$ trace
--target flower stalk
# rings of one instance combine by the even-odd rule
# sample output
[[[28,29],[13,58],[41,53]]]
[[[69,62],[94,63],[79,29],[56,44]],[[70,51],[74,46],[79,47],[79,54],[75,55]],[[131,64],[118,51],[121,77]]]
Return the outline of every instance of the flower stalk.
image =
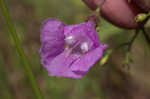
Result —
[[[141,29],[146,40],[150,48],[150,40],[149,36],[146,32],[145,28],[144,27],[142,28]]]
[[[32,87],[37,99],[43,99],[43,96],[40,91],[40,88],[39,88],[35,78],[31,69],[29,62],[26,57],[24,53],[24,51],[22,47],[19,39],[13,24],[9,15],[8,11],[6,7],[6,5],[4,1],[5,0],[0,0],[0,4],[2,12],[7,23],[8,27],[9,30],[12,38],[13,38],[16,48],[17,51],[19,55],[25,69],[30,82]]]

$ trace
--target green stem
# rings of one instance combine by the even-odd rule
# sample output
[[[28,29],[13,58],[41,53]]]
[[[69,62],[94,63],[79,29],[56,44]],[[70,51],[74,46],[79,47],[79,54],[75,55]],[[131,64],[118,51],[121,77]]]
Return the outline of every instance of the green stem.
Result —
[[[150,40],[149,36],[146,32],[145,28],[144,27],[141,29],[147,42],[150,48]]]
[[[40,91],[40,88],[39,88],[35,78],[32,72],[29,62],[26,57],[24,53],[24,51],[22,47],[19,39],[13,24],[12,23],[11,19],[8,13],[8,11],[6,7],[6,5],[4,1],[5,0],[0,0],[0,4],[2,11],[3,14],[8,25],[9,30],[14,41],[17,51],[20,56],[20,57],[25,69],[30,82],[33,89],[37,98],[38,99],[43,99],[43,96]]]
[[[139,29],[138,28],[135,32],[135,33],[131,40],[125,43],[121,44],[114,49],[120,49],[122,47],[127,46],[128,47],[127,51],[130,51],[132,46],[132,45],[137,37],[139,33]]]
[[[128,51],[130,51],[133,44],[139,33],[139,29],[136,29],[135,32],[135,34],[132,38],[129,44]]]

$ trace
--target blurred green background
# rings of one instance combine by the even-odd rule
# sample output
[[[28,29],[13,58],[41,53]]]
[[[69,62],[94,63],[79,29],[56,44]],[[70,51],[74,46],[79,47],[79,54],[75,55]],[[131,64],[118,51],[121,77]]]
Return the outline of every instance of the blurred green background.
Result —
[[[45,99],[150,99],[150,81],[149,77],[150,73],[150,46],[146,42],[144,37],[141,32],[133,44],[131,52],[133,61],[129,66],[124,65],[125,57],[126,52],[124,48],[119,49],[114,51],[113,52],[108,61],[104,66],[100,66],[99,63],[95,65],[83,79],[77,79],[79,80],[72,79],[60,78],[52,77],[48,76],[48,73],[45,69],[40,62],[39,50],[40,46],[40,29],[43,21],[50,17],[58,18],[66,24],[78,24],[84,21],[88,15],[91,15],[92,11],[80,0],[5,0],[14,24],[25,51],[25,53],[30,61],[32,68],[34,74],[43,94],[45,95]],[[2,14],[0,9],[0,90],[0,99],[36,99],[33,92],[30,84],[27,77],[24,69],[16,51],[16,49],[8,31],[7,25]],[[109,45],[109,49],[113,48],[124,42],[130,40],[134,33],[134,30],[124,30],[116,27],[108,23],[101,18],[100,21],[101,27],[99,28],[99,32],[100,38],[102,43],[106,43]],[[150,35],[150,26],[149,28],[150,21],[146,25],[146,30]]]

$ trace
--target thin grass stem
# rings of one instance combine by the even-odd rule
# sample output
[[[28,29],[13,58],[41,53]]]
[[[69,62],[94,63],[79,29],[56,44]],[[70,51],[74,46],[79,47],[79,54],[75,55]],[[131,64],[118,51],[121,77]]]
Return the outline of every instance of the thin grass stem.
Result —
[[[9,30],[12,38],[13,38],[16,48],[17,51],[20,57],[20,59],[22,62],[25,69],[30,82],[34,92],[36,96],[36,99],[44,99],[39,87],[38,86],[38,85],[32,71],[28,60],[24,53],[24,51],[22,47],[19,39],[13,24],[8,12],[7,7],[6,9],[6,5],[4,1],[5,0],[0,0],[0,4],[2,12],[7,23],[8,27]]]

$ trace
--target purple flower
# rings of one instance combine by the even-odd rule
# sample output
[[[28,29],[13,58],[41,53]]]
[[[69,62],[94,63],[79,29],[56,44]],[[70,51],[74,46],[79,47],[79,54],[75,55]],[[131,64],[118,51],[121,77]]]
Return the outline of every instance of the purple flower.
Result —
[[[60,21],[56,19],[48,19],[43,25],[41,32],[41,41],[42,43],[40,51],[42,63],[44,67],[48,70],[50,76],[54,76],[72,78],[82,78],[94,64],[102,58],[105,50],[106,50],[106,45],[101,45],[99,42],[98,34],[95,29],[95,24],[93,21],[89,21],[84,23],[74,25],[70,25],[68,26],[64,24]]]

